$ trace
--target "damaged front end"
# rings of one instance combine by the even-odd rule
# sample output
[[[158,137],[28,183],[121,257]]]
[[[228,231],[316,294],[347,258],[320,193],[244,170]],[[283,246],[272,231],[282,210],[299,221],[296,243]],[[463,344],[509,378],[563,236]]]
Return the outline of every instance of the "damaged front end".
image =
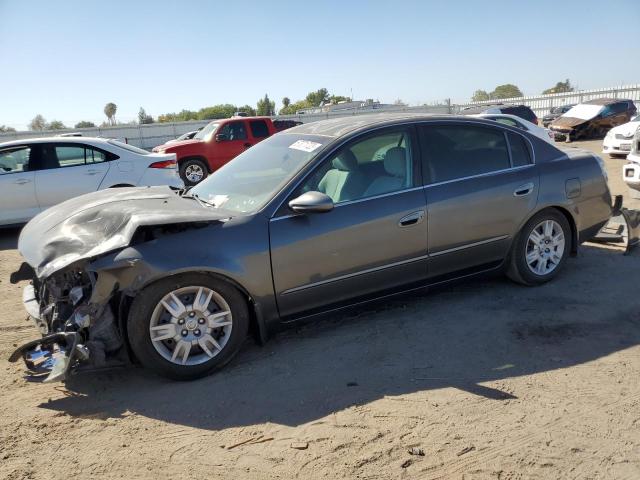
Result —
[[[64,380],[69,373],[86,367],[92,369],[124,364],[129,360],[113,311],[118,296],[115,288],[105,295],[97,287],[97,273],[86,268],[88,262],[80,262],[58,272],[43,280],[38,279],[29,265],[25,263],[11,277],[11,283],[29,279],[33,281],[23,289],[23,303],[28,314],[42,334],[42,338],[28,342],[20,347],[10,356],[9,361],[14,362],[23,359],[30,379],[48,382]]]

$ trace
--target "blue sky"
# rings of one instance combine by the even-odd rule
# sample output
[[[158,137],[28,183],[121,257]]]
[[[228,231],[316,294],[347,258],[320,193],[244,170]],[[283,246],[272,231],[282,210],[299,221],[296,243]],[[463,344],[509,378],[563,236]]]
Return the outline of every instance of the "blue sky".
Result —
[[[295,100],[322,86],[332,93],[391,102],[398,98],[413,105],[449,99],[466,102],[477,88],[491,90],[500,83],[516,83],[524,93],[534,95],[568,77],[582,89],[640,83],[637,28],[640,23],[639,0],[594,1],[472,1],[284,1],[183,1],[0,0],[0,123],[23,129],[37,113],[70,125],[81,120],[104,121],[103,106],[111,100],[118,105],[117,119],[127,121],[135,118],[141,105],[152,115],[222,103],[253,104],[267,92],[279,107],[282,96]]]

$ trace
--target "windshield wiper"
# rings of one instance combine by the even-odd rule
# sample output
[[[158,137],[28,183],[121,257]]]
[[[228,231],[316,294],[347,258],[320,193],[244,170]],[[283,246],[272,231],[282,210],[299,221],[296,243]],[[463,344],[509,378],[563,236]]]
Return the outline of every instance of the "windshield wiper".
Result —
[[[181,196],[184,198],[191,198],[195,199],[198,203],[205,207],[210,207],[217,208],[215,204],[209,202],[203,199],[197,194],[185,194]]]

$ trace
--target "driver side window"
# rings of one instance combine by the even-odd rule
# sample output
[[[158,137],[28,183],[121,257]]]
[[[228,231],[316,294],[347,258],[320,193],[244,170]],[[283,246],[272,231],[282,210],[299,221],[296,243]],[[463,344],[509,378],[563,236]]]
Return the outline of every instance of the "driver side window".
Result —
[[[335,204],[404,190],[414,186],[414,172],[409,131],[401,130],[373,135],[349,144],[330,157],[306,179],[298,190],[296,196],[309,191],[318,191],[329,196]]]
[[[224,136],[225,140],[231,141],[236,140],[247,140],[247,135],[244,122],[240,121],[241,122],[234,122],[224,125],[220,132]]]

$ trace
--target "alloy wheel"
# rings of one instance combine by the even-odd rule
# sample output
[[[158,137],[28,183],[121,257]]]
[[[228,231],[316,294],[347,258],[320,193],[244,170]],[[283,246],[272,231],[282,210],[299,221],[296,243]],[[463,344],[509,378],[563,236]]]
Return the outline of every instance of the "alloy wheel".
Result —
[[[528,239],[525,251],[526,257],[526,262],[529,268],[534,274],[542,276],[550,273],[555,270],[560,263],[563,257],[565,246],[565,235],[563,230],[559,223],[554,220],[548,219],[538,224],[531,232]]]
[[[177,365],[198,365],[206,362],[220,353],[229,340],[233,324],[232,314],[229,306],[222,296],[213,290],[203,286],[189,286],[174,290],[165,295],[156,306],[151,316],[149,328],[150,338],[155,349],[163,358]]]

